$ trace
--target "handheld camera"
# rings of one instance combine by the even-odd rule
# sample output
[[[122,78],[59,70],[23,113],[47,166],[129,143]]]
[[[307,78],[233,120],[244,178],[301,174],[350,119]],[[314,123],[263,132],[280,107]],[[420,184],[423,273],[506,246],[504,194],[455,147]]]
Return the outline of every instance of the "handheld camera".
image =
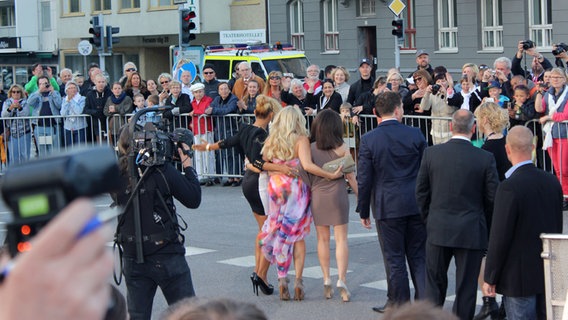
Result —
[[[13,219],[7,226],[7,240],[10,254],[14,256],[31,248],[30,240],[55,216],[69,203],[76,198],[85,196],[90,197],[108,192],[117,191],[120,187],[120,175],[115,154],[110,147],[94,147],[74,150],[70,152],[39,160],[32,161],[9,168],[3,178],[1,188],[3,199],[12,212]]]

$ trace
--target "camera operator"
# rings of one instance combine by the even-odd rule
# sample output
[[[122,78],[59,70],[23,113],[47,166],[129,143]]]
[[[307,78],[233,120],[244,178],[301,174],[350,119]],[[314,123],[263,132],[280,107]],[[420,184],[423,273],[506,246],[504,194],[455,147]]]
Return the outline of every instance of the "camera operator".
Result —
[[[185,258],[184,238],[181,232],[173,199],[177,199],[183,205],[189,208],[197,208],[201,201],[201,190],[195,170],[191,166],[191,158],[181,149],[190,150],[190,146],[184,143],[177,149],[185,175],[176,170],[171,162],[147,167],[130,168],[129,156],[133,142],[133,137],[129,127],[124,126],[118,142],[119,154],[119,166],[125,182],[124,190],[117,195],[117,203],[125,208],[125,212],[119,220],[117,228],[116,241],[123,250],[123,269],[127,290],[128,311],[132,319],[151,319],[152,305],[157,286],[159,286],[169,304],[195,295],[189,266]],[[130,197],[138,192],[143,257],[137,256],[136,236],[136,203],[127,204]],[[129,172],[142,172],[138,189],[128,181]]]
[[[519,41],[517,46],[518,50],[515,56],[513,57],[511,71],[515,75],[521,75],[526,78],[531,79],[534,84],[544,81],[543,80],[544,71],[552,68],[553,67],[550,61],[537,51],[535,43],[530,40],[526,40],[522,41]],[[531,69],[522,69],[521,63],[524,53],[532,57],[531,65]],[[525,60],[525,68],[527,64]]]
[[[564,68],[564,64],[565,62],[568,67],[568,45],[564,43],[560,43],[556,44],[553,44],[553,49],[551,53],[555,56],[556,60],[556,65],[559,67]]]

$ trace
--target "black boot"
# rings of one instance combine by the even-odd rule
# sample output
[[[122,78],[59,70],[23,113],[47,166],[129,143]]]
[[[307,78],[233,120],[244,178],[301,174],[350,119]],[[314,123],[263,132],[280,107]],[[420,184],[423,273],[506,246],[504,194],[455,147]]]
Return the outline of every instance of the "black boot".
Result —
[[[506,320],[507,318],[507,317],[503,301],[502,301],[499,308],[498,313],[498,315],[496,319],[501,320]],[[504,296],[503,298],[505,298]]]
[[[495,297],[488,297],[484,296],[483,298],[482,296],[483,301],[483,305],[478,314],[474,316],[473,320],[481,320],[485,319],[491,315],[491,319],[495,319],[498,314],[499,308],[499,306],[496,301]]]

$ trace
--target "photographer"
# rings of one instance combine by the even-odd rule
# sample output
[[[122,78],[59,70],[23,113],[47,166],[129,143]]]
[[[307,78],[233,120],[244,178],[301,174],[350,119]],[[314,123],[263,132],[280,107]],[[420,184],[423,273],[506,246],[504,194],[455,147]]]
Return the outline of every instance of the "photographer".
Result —
[[[534,42],[530,40],[518,41],[518,50],[515,56],[513,57],[511,71],[513,75],[521,75],[526,78],[531,79],[535,84],[543,80],[544,71],[552,68],[553,67],[549,60],[547,59],[541,54],[536,50],[536,46]],[[521,67],[521,63],[524,53],[532,57],[531,66],[531,70],[526,70]],[[525,68],[527,63],[525,59]]]
[[[184,238],[181,232],[173,197],[189,208],[197,208],[201,201],[201,191],[196,172],[191,166],[191,158],[182,151],[191,147],[184,143],[177,149],[185,175],[176,170],[171,162],[145,167],[141,165],[131,169],[130,157],[133,147],[133,135],[128,127],[124,126],[118,142],[119,154],[119,165],[125,185],[123,191],[116,195],[118,204],[125,207],[125,212],[118,221],[116,240],[123,251],[123,269],[127,290],[128,310],[132,319],[150,319],[152,312],[152,305],[157,286],[159,286],[169,304],[195,295],[190,270],[185,257]],[[128,180],[130,172],[140,172],[139,183],[132,185],[137,179]],[[136,234],[136,222],[139,213],[142,234]],[[138,254],[136,239],[142,239],[142,257]],[[144,134],[151,133],[147,122]],[[131,195],[140,202],[130,201]],[[135,208],[139,208],[140,212],[136,212]]]
[[[427,87],[423,98],[420,103],[420,111],[429,110],[431,109],[431,117],[451,117],[454,112],[455,111],[460,108],[464,98],[459,94],[455,94],[453,87],[447,80],[447,74],[443,73],[439,73],[434,76],[435,84]],[[434,145],[445,143],[451,138],[452,134],[450,130],[450,121],[443,119],[433,119],[431,132]]]
[[[568,45],[564,43],[559,43],[557,44],[553,44],[553,49],[551,53],[555,56],[556,60],[556,65],[559,67],[564,68],[564,64],[565,62],[567,66],[568,64]]]

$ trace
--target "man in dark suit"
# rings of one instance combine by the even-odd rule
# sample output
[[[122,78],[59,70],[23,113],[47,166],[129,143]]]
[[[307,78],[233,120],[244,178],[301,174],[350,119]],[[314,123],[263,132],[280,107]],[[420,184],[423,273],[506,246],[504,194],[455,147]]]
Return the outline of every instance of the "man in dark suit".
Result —
[[[544,292],[544,275],[543,264],[540,254],[542,250],[541,233],[562,233],[563,221],[562,205],[563,201],[562,189],[558,180],[554,176],[535,167],[532,162],[533,136],[530,130],[523,126],[515,126],[508,132],[506,146],[507,155],[513,166],[506,174],[507,179],[502,182],[497,189],[484,278],[483,293],[487,296],[495,296],[496,291],[506,297],[505,307],[508,320],[523,319],[546,319]]]
[[[452,138],[446,143],[430,147],[425,150],[417,180],[416,196],[427,230],[426,255],[426,297],[439,306],[444,305],[447,288],[447,272],[451,259],[455,257],[456,271],[456,299],[453,306],[453,311],[461,320],[472,319],[475,311],[477,287],[477,279],[484,251],[487,247],[488,239],[488,228],[487,223],[492,213],[494,196],[498,183],[498,176],[494,157],[491,153],[475,147],[471,143],[470,138],[475,131],[473,114],[468,110],[460,109],[453,114],[451,124]]]
[[[394,92],[384,92],[377,97],[374,112],[379,122],[379,127],[361,137],[358,172],[358,206],[362,223],[365,228],[371,229],[370,208],[372,208],[387,274],[388,298],[387,305],[380,307],[373,307],[373,311],[383,312],[394,304],[402,304],[410,300],[410,289],[406,263],[408,263],[415,290],[415,299],[424,298],[425,276],[425,250],[426,230],[419,213],[414,192],[420,161],[427,144],[419,129],[400,124],[404,112],[400,95]]]

